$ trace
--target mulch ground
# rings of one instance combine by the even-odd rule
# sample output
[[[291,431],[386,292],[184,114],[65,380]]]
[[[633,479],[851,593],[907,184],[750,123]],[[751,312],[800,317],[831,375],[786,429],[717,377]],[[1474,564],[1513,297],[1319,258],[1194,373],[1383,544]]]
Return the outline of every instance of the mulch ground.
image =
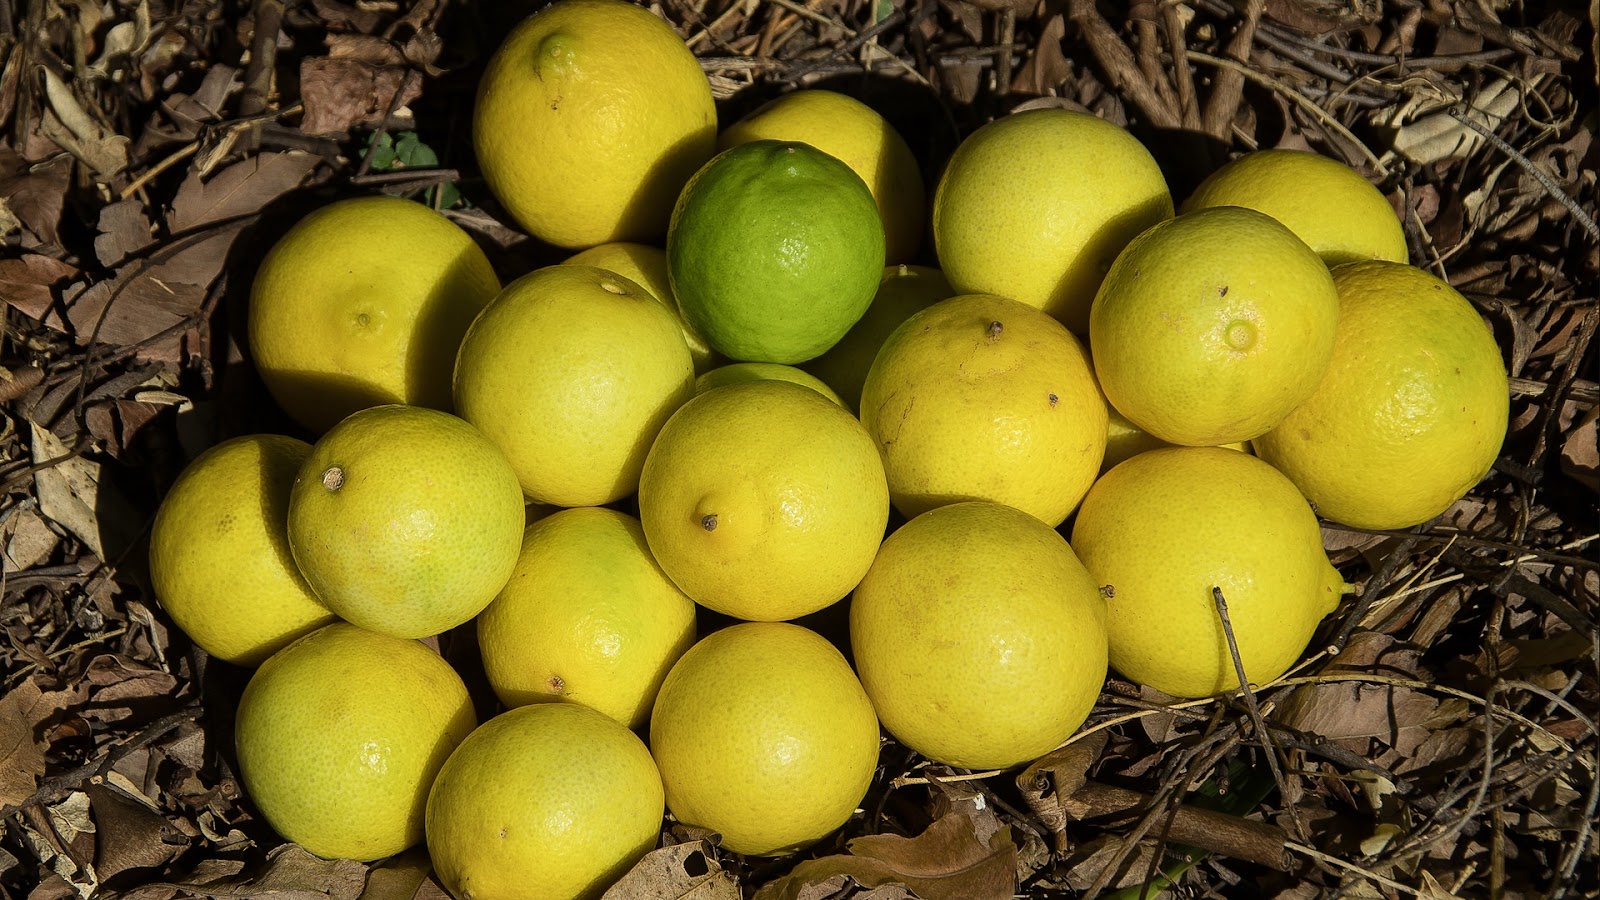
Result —
[[[1453,283],[1493,325],[1511,376],[1511,428],[1493,473],[1443,517],[1403,533],[1325,527],[1332,559],[1359,591],[1325,622],[1302,665],[1257,693],[1259,724],[1242,697],[1177,703],[1111,677],[1083,734],[1021,773],[954,771],[889,743],[862,812],[825,845],[780,860],[739,859],[679,825],[610,898],[941,898],[1202,896],[1555,898],[1600,896],[1600,564],[1596,563],[1597,278],[1595,5],[1474,0],[1139,0],[1130,4],[1070,0],[663,0],[655,5],[700,56],[726,123],[795,85],[841,90],[877,106],[905,135],[931,185],[955,145],[981,123],[1027,104],[1085,109],[1132,130],[1160,161],[1178,199],[1231,154],[1262,147],[1308,148],[1354,165],[1380,186],[1404,221],[1414,261]],[[249,672],[209,660],[166,619],[145,580],[146,533],[159,500],[188,458],[226,436],[295,430],[273,407],[247,361],[242,316],[260,253],[303,212],[337,197],[384,191],[429,201],[477,236],[506,280],[564,256],[517,231],[477,177],[467,129],[476,76],[497,38],[535,4],[465,0],[105,0],[0,0],[0,297],[5,307],[0,422],[0,898],[442,898],[420,850],[375,865],[319,860],[274,836],[242,793],[232,765],[231,715]],[[470,629],[441,638],[446,655],[470,660]]]

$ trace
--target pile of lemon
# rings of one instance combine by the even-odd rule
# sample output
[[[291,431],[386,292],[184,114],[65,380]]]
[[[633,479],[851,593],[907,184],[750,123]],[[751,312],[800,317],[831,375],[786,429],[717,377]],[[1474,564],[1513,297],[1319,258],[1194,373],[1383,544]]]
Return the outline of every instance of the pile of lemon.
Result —
[[[1000,770],[1048,753],[1084,723],[1110,667],[1171,696],[1204,697],[1283,675],[1347,588],[1323,552],[1317,515],[1362,528],[1406,528],[1441,513],[1485,475],[1505,434],[1508,392],[1497,344],[1474,308],[1443,281],[1409,265],[1402,228],[1385,199],[1353,170],[1308,153],[1250,152],[1214,173],[1177,212],[1155,160],[1128,132],[1089,115],[1051,108],[1007,116],[974,132],[948,161],[929,204],[915,157],[879,114],[842,94],[797,89],[723,131],[699,64],[667,23],[622,0],[559,0],[512,31],[484,74],[473,126],[479,163],[499,202],[535,237],[581,253],[503,285],[476,243],[446,217],[411,201],[377,197],[336,202],[303,219],[264,258],[251,297],[249,342],[262,377],[283,408],[318,440],[262,434],[226,441],[195,460],[168,494],[153,529],[151,579],[172,619],[212,655],[256,669],[237,711],[238,768],[249,797],[278,832],[322,856],[375,860],[425,839],[439,877],[461,899],[594,897],[656,844],[664,815],[717,832],[730,852],[778,856],[817,842],[855,815],[877,767],[881,729],[933,762]],[[463,679],[421,639],[474,621],[485,676],[508,711],[478,725]],[[795,620],[847,601],[850,656]],[[697,638],[697,606],[743,621]],[[929,223],[938,269],[914,265]]]

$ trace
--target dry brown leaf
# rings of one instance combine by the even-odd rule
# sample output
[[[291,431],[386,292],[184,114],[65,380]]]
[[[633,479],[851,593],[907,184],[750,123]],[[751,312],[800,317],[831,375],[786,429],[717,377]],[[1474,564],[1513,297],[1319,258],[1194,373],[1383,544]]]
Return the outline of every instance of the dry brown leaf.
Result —
[[[101,491],[99,465],[78,455],[55,463],[35,473],[35,488],[39,501],[40,513],[78,537],[98,559],[106,560],[100,524],[96,511]],[[32,461],[37,465],[67,456],[68,448],[50,431],[30,421]]]
[[[847,842],[848,853],[801,862],[790,874],[760,887],[755,900],[800,900],[804,887],[844,875],[866,887],[903,884],[924,900],[1009,900],[1015,888],[1017,848],[1011,837],[1009,826],[998,830],[987,843],[978,841],[971,818],[952,812],[934,821],[921,835],[911,838],[888,834],[868,835]]]
[[[1047,20],[1041,29],[1034,53],[1029,56],[1013,79],[1011,89],[1014,93],[1044,96],[1050,94],[1068,79],[1071,73],[1071,66],[1063,50],[1063,40],[1066,34],[1065,18],[1063,13],[1057,12]]]
[[[69,85],[51,67],[42,67],[45,77],[45,93],[49,103],[49,108],[39,125],[41,133],[81,161],[95,173],[102,182],[108,181],[123,171],[129,163],[128,139],[103,126],[88,113]]]
[[[1278,717],[1286,726],[1334,741],[1362,741],[1374,738],[1408,758],[1430,735],[1429,719],[1438,711],[1439,702],[1421,691],[1393,684],[1340,681],[1302,685],[1283,704]],[[1421,679],[1425,676],[1418,668],[1419,651],[1379,632],[1359,631],[1328,668],[1328,672],[1361,672],[1383,677]]]
[[[100,879],[110,879],[129,869],[160,867],[173,859],[184,847],[177,841],[178,833],[161,814],[109,785],[91,785],[86,788],[96,829],[95,871]]]
[[[368,873],[365,886],[358,900],[422,900],[433,895],[423,893],[424,886],[430,885],[431,861],[426,848],[415,847],[374,866]]]
[[[1064,850],[1067,844],[1066,829],[1067,817],[1060,802],[1079,790],[1086,782],[1089,769],[1099,757],[1107,742],[1107,732],[1098,732],[1085,739],[1053,751],[1029,765],[1016,778],[1016,784],[1030,809],[1050,831],[1058,850]]]
[[[1564,439],[1561,449],[1561,463],[1562,471],[1592,491],[1600,489],[1600,452],[1597,448],[1597,420],[1600,416],[1600,407],[1592,407]]]
[[[59,328],[59,320],[52,313],[51,308],[55,302],[58,290],[62,283],[75,278],[80,274],[78,269],[62,261],[38,253],[28,253],[14,259],[0,259],[0,300],[32,319],[42,322],[52,321]]]
[[[38,732],[40,722],[59,709],[58,700],[62,692],[43,692],[34,679],[26,679],[0,699],[0,808],[17,805],[30,796],[37,787],[37,779],[45,774],[44,740]]]
[[[713,854],[711,844],[704,840],[680,843],[654,850],[648,854],[603,895],[602,900],[739,900],[741,894],[737,880],[732,874],[724,870]]]
[[[377,67],[357,60],[316,57],[303,60],[300,71],[302,96],[305,110],[300,127],[304,133],[312,135],[338,135],[357,127],[378,127],[391,109],[398,111],[420,96],[423,79],[407,68],[396,66]]]
[[[151,223],[145,214],[144,204],[136,198],[128,198],[108,205],[101,209],[98,221],[99,234],[94,241],[96,255],[102,265],[113,266],[152,243]]]
[[[24,248],[45,250],[59,247],[60,236],[58,230],[73,167],[72,159],[64,155],[45,164],[34,166],[4,143],[0,143],[0,196],[27,234],[23,242]]]
[[[320,161],[317,156],[295,151],[262,154],[231,165],[204,181],[194,171],[186,178],[173,199],[166,226],[173,235],[256,214],[264,207],[300,185]]]
[[[42,516],[32,509],[19,509],[6,520],[6,531],[9,535],[4,552],[3,569],[6,573],[25,571],[44,561],[60,542],[60,538],[48,525]]]

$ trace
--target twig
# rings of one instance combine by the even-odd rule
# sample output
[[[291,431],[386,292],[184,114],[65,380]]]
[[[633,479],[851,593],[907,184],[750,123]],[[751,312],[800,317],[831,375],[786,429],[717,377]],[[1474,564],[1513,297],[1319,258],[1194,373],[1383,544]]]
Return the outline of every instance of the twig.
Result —
[[[1132,53],[1095,7],[1093,0],[1070,0],[1067,17],[1078,26],[1097,61],[1105,69],[1113,87],[1126,94],[1155,126],[1161,128],[1179,128],[1182,122],[1175,111],[1163,103],[1153,88],[1147,83],[1134,60]]]
[[[1472,129],[1519,165],[1543,187],[1549,196],[1564,206],[1593,241],[1600,242],[1600,227],[1553,179],[1518,150],[1486,127],[1465,114],[1465,104],[1458,104],[1446,110],[1451,117]]]
[[[1166,32],[1173,61],[1174,81],[1182,123],[1185,128],[1198,131],[1202,127],[1192,69],[1186,57],[1187,45],[1183,21],[1177,4],[1163,4],[1163,25]]]
[[[1326,111],[1297,91],[1277,80],[1262,74],[1234,61],[1213,56],[1198,51],[1190,50],[1186,54],[1187,58],[1222,68],[1236,71],[1246,79],[1261,84],[1281,93],[1311,113],[1332,130],[1360,151],[1366,159],[1381,176],[1387,177],[1389,173],[1387,166],[1346,127]]]
[[[1278,760],[1279,749],[1272,739],[1270,731],[1267,727],[1255,694],[1250,685],[1240,656],[1225,597],[1221,587],[1213,585],[1212,592],[1214,601],[1228,646],[1240,690],[1257,736],[1262,743],[1269,768],[1282,796],[1289,799],[1292,795]],[[1301,818],[1296,804],[1290,803],[1287,807],[1298,833],[1303,836],[1307,833],[1305,823]]]
[[[1337,857],[1322,852],[1312,847],[1290,841],[1285,844],[1287,850],[1303,855],[1320,863],[1333,866],[1356,875],[1380,885],[1413,896],[1422,896],[1420,891]]]
[[[1328,643],[1333,654],[1344,648],[1354,630],[1364,618],[1378,595],[1389,583],[1403,560],[1408,558],[1416,543],[1415,538],[1406,538],[1386,556],[1383,563],[1362,587],[1353,606],[1339,630]]]
[[[1280,871],[1288,870],[1284,844],[1289,839],[1281,829],[1238,816],[1180,803],[1172,814],[1169,836],[1173,841],[1232,857],[1259,863]],[[1057,798],[1063,810],[1073,820],[1117,818],[1125,819],[1130,813],[1151,808],[1157,799],[1149,793],[1088,781],[1068,797]],[[1118,823],[1105,823],[1112,828]]]
[[[1244,20],[1225,51],[1239,66],[1225,67],[1217,74],[1207,101],[1203,117],[1205,131],[1220,140],[1226,141],[1230,124],[1236,115],[1243,96],[1243,67],[1248,64],[1251,49],[1265,0],[1248,0]]]
[[[275,72],[277,39],[284,12],[282,0],[255,0],[253,5],[255,14],[250,59],[244,75],[244,88],[239,107],[243,116],[253,116],[266,111]],[[259,145],[259,129],[253,128],[245,136],[247,149],[255,150]]]
[[[1590,773],[1590,782],[1584,803],[1584,812],[1580,817],[1579,829],[1576,838],[1567,844],[1563,852],[1563,857],[1549,895],[1550,900],[1561,900],[1566,894],[1569,885],[1575,883],[1574,877],[1578,863],[1585,856],[1595,824],[1596,815],[1600,808],[1600,741],[1596,741],[1594,756],[1594,766]],[[1590,632],[1590,656],[1600,676],[1600,631]]]

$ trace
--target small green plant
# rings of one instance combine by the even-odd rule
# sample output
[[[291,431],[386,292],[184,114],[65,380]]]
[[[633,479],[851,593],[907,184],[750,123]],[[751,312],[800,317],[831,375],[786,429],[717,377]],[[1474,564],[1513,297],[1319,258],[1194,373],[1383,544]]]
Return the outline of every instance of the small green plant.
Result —
[[[422,142],[415,132],[407,131],[395,136],[385,132],[374,132],[367,140],[366,151],[370,157],[370,170],[380,172],[410,169],[430,169],[439,167],[439,156],[430,146]],[[443,183],[405,195],[440,209],[456,206],[463,198],[453,183]]]

